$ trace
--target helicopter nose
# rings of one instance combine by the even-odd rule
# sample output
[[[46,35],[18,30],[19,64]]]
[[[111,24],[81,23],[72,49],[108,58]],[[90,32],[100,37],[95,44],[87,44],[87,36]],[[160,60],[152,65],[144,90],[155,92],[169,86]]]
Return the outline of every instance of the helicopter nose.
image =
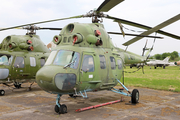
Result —
[[[9,69],[4,69],[0,68],[0,79],[6,79],[8,77],[9,73]]]
[[[39,70],[38,71],[36,74],[36,81],[37,83],[42,89],[47,90],[48,86],[50,89],[50,85],[51,86],[53,81],[53,77],[56,73],[55,74],[54,70],[51,70],[52,68],[48,66],[45,66],[43,67]]]
[[[36,75],[36,80],[38,85],[43,89],[48,92],[55,93],[59,92],[60,93],[64,93],[64,95],[67,91],[68,92],[72,90],[74,90],[74,89],[76,82],[76,74],[72,73],[64,73],[64,69],[59,69],[59,67],[53,66],[45,66],[39,70]],[[54,72],[54,71],[58,71],[59,72]]]

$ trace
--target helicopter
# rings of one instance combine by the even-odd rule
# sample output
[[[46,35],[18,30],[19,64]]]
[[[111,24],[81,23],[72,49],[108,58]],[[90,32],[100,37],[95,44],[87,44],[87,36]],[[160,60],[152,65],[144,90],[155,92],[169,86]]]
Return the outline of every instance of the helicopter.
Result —
[[[86,14],[82,15],[65,18],[58,19],[32,23],[31,24],[38,24],[56,21],[78,18],[91,17],[92,19],[92,23],[70,23],[61,29],[60,35],[55,35],[52,42],[57,45],[51,52],[46,62],[42,68],[36,72],[36,81],[39,86],[44,90],[49,93],[53,94],[57,94],[56,104],[54,109],[56,113],[63,114],[67,112],[67,106],[64,104],[60,104],[60,99],[62,95],[67,94],[70,96],[80,95],[84,98],[88,98],[87,93],[88,92],[104,90],[109,90],[116,93],[131,97],[131,102],[134,104],[138,103],[139,99],[139,92],[136,88],[131,92],[122,82],[124,71],[125,64],[145,63],[148,59],[149,55],[153,48],[153,46],[150,48],[146,48],[146,43],[143,49],[143,56],[137,55],[133,53],[119,48],[114,46],[110,37],[109,34],[127,35],[124,33],[122,24],[126,24],[137,27],[142,28],[148,30],[133,39],[123,44],[123,45],[127,46],[152,33],[155,32],[177,39],[180,39],[180,36],[174,35],[170,33],[159,30],[162,28],[180,19],[180,14],[174,17],[153,28],[148,26],[143,25],[133,22],[110,16],[103,13],[103,12],[107,12],[115,6],[124,0],[105,0],[96,10],[92,10]],[[103,23],[99,23],[103,21],[102,17],[113,20],[119,24],[120,29],[122,33],[112,32],[106,32]],[[28,25],[30,24],[21,25],[7,28],[1,30],[11,29]],[[117,89],[113,87],[119,83],[124,89]],[[144,55],[145,50],[149,51]],[[156,35],[151,37],[156,38]]]
[[[0,84],[3,84],[9,87],[12,82],[14,86],[14,87],[18,89],[21,88],[21,84],[26,82],[30,82],[32,83],[29,88],[29,90],[31,90],[31,86],[35,81],[35,77],[36,73],[45,63],[50,53],[50,51],[46,46],[40,39],[40,37],[36,34],[35,29],[39,28],[33,25],[29,25],[22,28],[16,28],[19,29],[27,29],[27,31],[26,35],[10,35],[3,39],[2,43],[0,45]],[[0,91],[0,96],[6,95],[5,94],[5,92],[2,88]]]

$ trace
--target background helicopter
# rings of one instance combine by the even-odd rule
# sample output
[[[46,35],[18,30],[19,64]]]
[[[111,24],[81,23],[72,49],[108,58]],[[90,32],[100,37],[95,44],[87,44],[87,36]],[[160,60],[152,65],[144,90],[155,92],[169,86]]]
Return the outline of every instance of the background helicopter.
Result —
[[[10,86],[9,83],[13,83],[16,88],[20,88],[22,83],[29,82],[34,82],[36,73],[45,63],[46,60],[50,53],[50,51],[47,47],[40,39],[38,35],[37,36],[35,30],[44,29],[52,29],[50,28],[42,28],[32,25],[30,26],[23,27],[17,29],[26,29],[28,30],[26,34],[27,35],[10,35],[5,38],[0,45],[0,84],[5,84],[3,85]],[[1,96],[5,94],[5,90],[0,90],[0,94]],[[28,88],[31,89],[31,86]]]
[[[114,20],[119,23],[121,30],[122,28],[121,23],[127,24],[138,27],[150,30],[141,35],[148,34],[156,31],[162,34],[167,35],[171,37],[179,38],[180,37],[175,35],[162,31],[157,30],[179,19],[179,16],[175,16],[175,20],[170,19],[169,21],[154,28],[146,26],[132,22],[117,18],[106,15],[100,12],[103,11],[107,12],[117,4],[123,1],[116,2],[107,0],[101,4],[101,6],[95,11],[91,11],[87,14],[73,17],[33,23],[31,24],[36,24],[49,22],[68,19],[86,17],[93,17],[94,20],[96,20],[89,24],[73,23],[69,24],[62,29],[60,35],[55,36],[53,40],[58,46],[55,51],[51,53],[44,67],[38,71],[36,76],[38,85],[48,92],[58,94],[56,102],[55,111],[63,113],[67,112],[67,108],[65,104],[61,105],[59,104],[60,96],[64,94],[75,94],[80,93],[83,97],[87,97],[86,92],[91,91],[104,90],[111,90],[118,93],[129,96],[131,97],[132,103],[137,103],[139,99],[139,93],[137,89],[134,89],[132,93],[119,81],[123,75],[123,65],[130,63],[142,63],[146,61],[147,57],[139,56],[129,52],[127,52],[114,46],[109,36],[105,30],[103,25],[96,22],[98,17],[102,18],[103,17]],[[120,90],[113,88],[117,83],[120,83],[128,93],[124,93],[123,90]],[[124,45],[129,45],[138,40],[140,38],[136,38],[135,40],[125,43]],[[10,29],[17,27],[24,26],[23,24],[19,26],[11,27]],[[153,49],[149,49],[150,52]],[[123,31],[122,29],[122,34],[124,34]],[[85,95],[82,94],[84,91]]]

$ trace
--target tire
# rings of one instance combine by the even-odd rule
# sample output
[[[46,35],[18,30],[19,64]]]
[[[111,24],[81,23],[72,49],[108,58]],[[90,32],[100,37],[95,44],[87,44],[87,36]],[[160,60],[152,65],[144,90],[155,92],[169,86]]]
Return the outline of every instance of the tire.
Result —
[[[131,102],[134,104],[138,103],[139,99],[139,91],[136,89],[135,89],[132,91]]]
[[[56,104],[54,109],[56,113],[59,113],[60,109],[59,110],[58,104],[57,106]]]
[[[60,108],[60,113],[65,114],[63,113],[67,113],[67,106],[64,104],[62,104]]]
[[[5,95],[5,91],[4,90],[0,90],[0,96],[4,96]]]

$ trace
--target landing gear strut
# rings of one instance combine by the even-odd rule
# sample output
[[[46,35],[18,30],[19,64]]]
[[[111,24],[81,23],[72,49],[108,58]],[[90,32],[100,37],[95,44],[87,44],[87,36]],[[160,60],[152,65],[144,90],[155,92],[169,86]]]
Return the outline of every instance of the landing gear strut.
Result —
[[[60,97],[63,95],[59,94],[58,93],[56,100],[56,104],[54,109],[56,113],[61,114],[67,113],[67,106],[64,104],[61,105],[59,102],[60,102]]]
[[[133,90],[132,93],[117,79],[116,79],[121,85],[128,93],[123,92],[123,90],[119,89],[112,88],[111,91],[113,91],[113,92],[121,94],[127,96],[131,97],[131,103],[134,104],[138,103],[139,99],[139,91],[136,89]]]
[[[34,83],[35,82],[31,83],[29,88],[27,89],[30,91],[31,91],[31,87]]]

